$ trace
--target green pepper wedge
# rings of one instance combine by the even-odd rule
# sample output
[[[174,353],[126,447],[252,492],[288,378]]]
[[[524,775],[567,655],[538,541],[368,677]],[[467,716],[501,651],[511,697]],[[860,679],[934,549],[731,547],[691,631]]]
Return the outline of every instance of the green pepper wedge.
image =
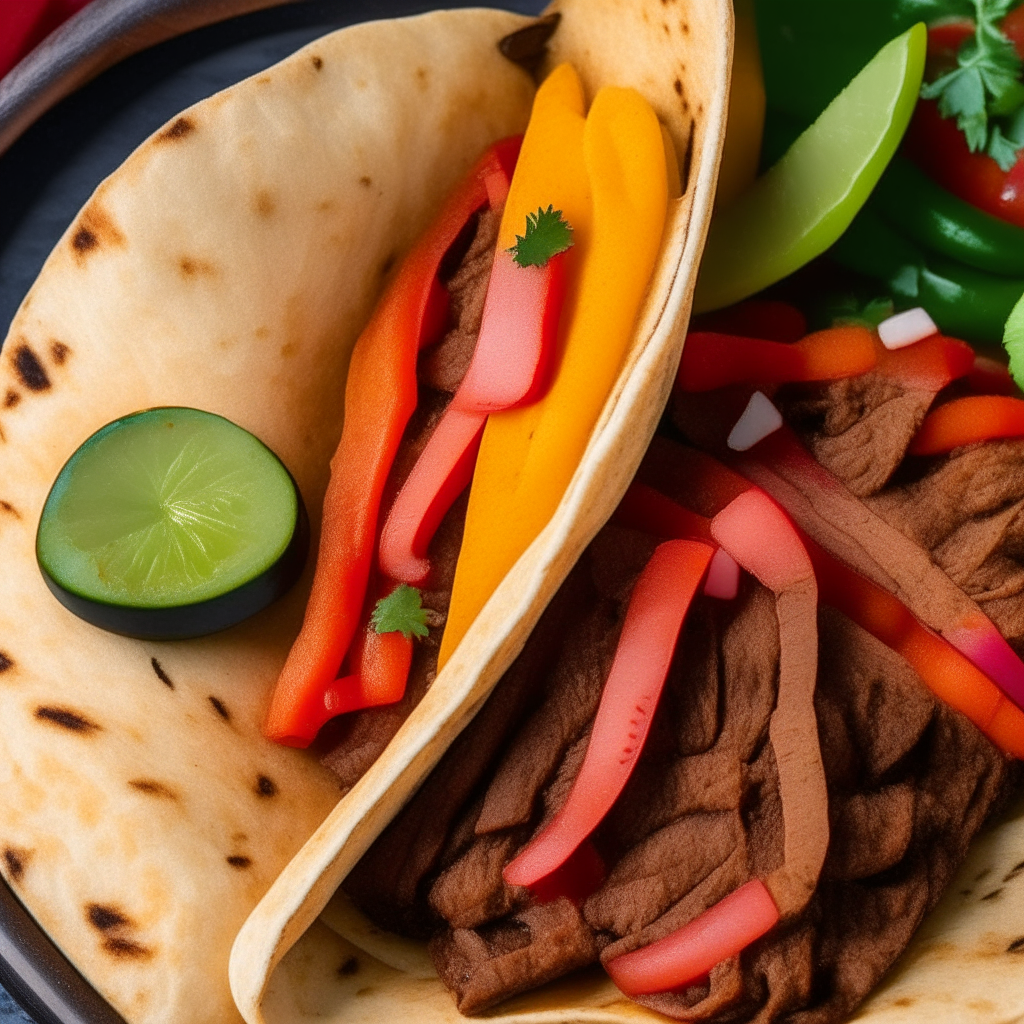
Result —
[[[1005,322],[1024,291],[1024,278],[996,276],[936,254],[926,253],[885,221],[872,202],[865,207],[829,253],[841,265],[885,283],[898,303],[904,307],[922,305],[943,332],[976,343],[997,345],[1002,339]]]
[[[913,241],[937,253],[980,270],[1005,276],[1024,276],[1024,229],[985,213],[954,195],[937,183],[906,158],[895,157],[876,188],[871,201],[887,220]]]

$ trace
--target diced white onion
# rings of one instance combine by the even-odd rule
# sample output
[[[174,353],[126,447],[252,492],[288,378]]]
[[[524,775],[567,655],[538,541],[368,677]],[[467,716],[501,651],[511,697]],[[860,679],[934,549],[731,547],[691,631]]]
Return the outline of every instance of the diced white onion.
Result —
[[[710,597],[726,600],[731,600],[736,598],[738,591],[740,575],[740,565],[723,548],[719,548],[712,557],[709,567],[704,589],[704,594]]]
[[[878,325],[878,333],[883,345],[891,351],[908,346],[937,333],[938,329],[934,322],[925,309],[921,307],[916,307],[891,316]]]
[[[756,391],[751,397],[743,413],[737,421],[727,439],[727,446],[734,451],[747,451],[764,438],[780,428],[784,422],[780,412],[762,392]]]

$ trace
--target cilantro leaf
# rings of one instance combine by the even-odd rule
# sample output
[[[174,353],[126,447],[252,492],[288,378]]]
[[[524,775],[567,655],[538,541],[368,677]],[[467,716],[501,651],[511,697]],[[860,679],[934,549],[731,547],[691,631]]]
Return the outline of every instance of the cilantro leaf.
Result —
[[[387,596],[378,601],[371,616],[371,623],[377,633],[401,632],[406,638],[427,636],[429,631],[426,624],[427,610],[423,608],[420,590],[406,584],[401,584]]]
[[[1022,62],[1013,44],[998,27],[998,23],[1021,0],[970,0],[974,9],[975,35],[962,45],[957,56],[957,67],[933,82],[922,86],[921,97],[936,100],[942,117],[955,117],[959,128],[963,131],[971,152],[983,151],[996,160],[1003,171],[1008,171],[1016,161],[1018,152],[1024,145],[1006,125],[1001,125],[994,119],[1013,118],[1024,106],[1024,85],[1021,81]]]
[[[573,243],[573,232],[571,227],[562,217],[561,211],[554,211],[551,204],[546,211],[541,207],[536,214],[527,214],[525,234],[516,236],[517,243],[508,250],[520,266],[545,266],[552,257],[570,248]]]

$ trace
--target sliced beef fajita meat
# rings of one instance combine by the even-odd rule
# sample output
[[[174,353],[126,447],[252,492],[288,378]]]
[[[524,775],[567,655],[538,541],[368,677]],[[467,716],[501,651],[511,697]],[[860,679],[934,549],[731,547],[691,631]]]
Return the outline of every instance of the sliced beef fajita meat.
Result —
[[[417,373],[419,387],[417,407],[408,424],[384,490],[379,520],[383,524],[397,495],[445,411],[468,368],[479,332],[501,213],[486,208],[470,222],[471,229],[454,247],[440,273],[449,293],[450,327],[439,343],[421,353]],[[351,788],[377,759],[433,681],[462,538],[467,503],[465,495],[455,502],[440,524],[429,549],[432,573],[421,600],[429,612],[429,635],[416,643],[405,695],[400,702],[340,716],[327,724],[315,743],[323,763],[338,776],[344,789]]]
[[[746,575],[735,601],[698,597],[689,615],[642,757],[620,798],[592,838],[606,869],[604,880],[579,904],[563,898],[545,902],[503,882],[502,869],[561,807],[579,769],[634,580],[653,548],[653,539],[612,525],[599,533],[521,657],[427,783],[386,831],[346,882],[346,891],[381,925],[417,935],[432,931],[431,948],[439,973],[463,1013],[473,1014],[597,959],[604,961],[650,943],[687,923],[752,878],[768,878],[786,862],[785,808],[770,728],[779,695],[780,630],[774,594]],[[833,839],[818,884],[805,907],[741,955],[714,968],[707,983],[638,1000],[677,1019],[771,1022],[799,1012],[801,1021],[838,1022],[860,1002],[892,963],[952,875],[974,833],[1011,782],[1007,762],[968,721],[937,703],[903,660],[838,613],[824,608],[817,617],[821,655],[811,716],[819,737]],[[686,472],[662,475],[664,490],[685,499]],[[521,700],[518,722],[504,709]],[[429,841],[420,854],[418,833],[425,830]],[[525,675],[535,676],[526,698]]]

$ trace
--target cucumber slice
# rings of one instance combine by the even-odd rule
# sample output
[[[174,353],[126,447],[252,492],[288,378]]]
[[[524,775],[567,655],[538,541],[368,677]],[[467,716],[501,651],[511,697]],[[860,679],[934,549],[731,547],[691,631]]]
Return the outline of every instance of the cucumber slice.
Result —
[[[298,489],[282,462],[253,435],[220,416],[190,408],[156,408],[115,420],[87,439],[63,467],[45,503],[37,535],[37,559],[48,587],[64,606],[90,623],[114,632],[145,639],[175,639],[209,634],[237,623],[280,597],[299,577],[308,549],[308,522]]]
[[[895,152],[911,118],[923,75],[928,33],[920,23],[884,46],[767,173],[740,197],[714,217],[704,253],[694,301],[694,313],[734,304],[789,275],[836,243],[868,197]]]

